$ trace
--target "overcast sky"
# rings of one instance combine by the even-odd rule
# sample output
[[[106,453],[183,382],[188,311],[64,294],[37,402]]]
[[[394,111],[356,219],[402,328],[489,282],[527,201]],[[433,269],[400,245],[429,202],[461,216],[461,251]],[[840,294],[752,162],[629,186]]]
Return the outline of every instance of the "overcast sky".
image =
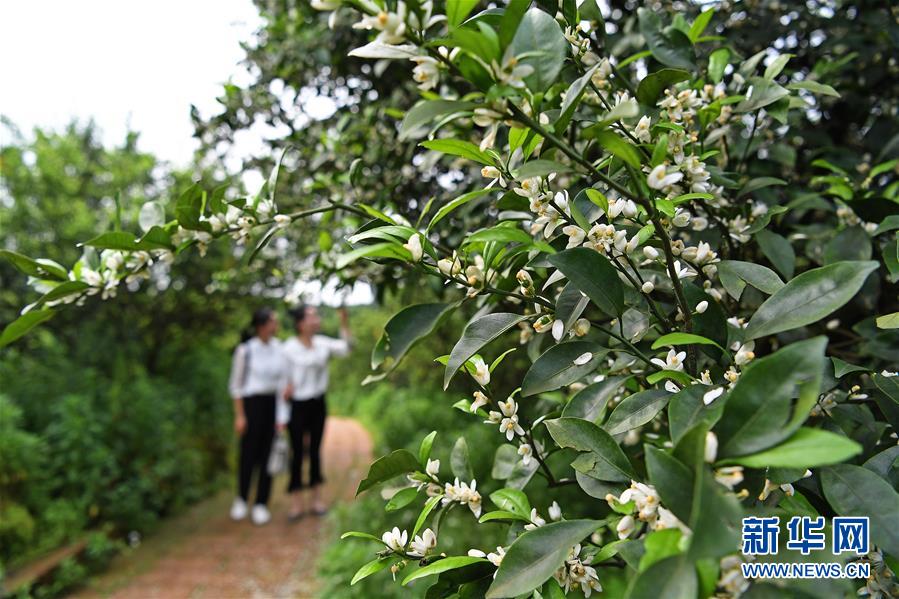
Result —
[[[139,147],[177,165],[187,165],[196,146],[189,114],[192,103],[206,116],[219,112],[217,98],[225,81],[245,82],[248,76],[239,63],[245,55],[239,42],[249,40],[261,23],[252,0],[127,0],[0,0],[0,114],[11,119],[27,135],[33,127],[60,129],[74,118],[86,121],[92,117],[100,127],[106,144],[120,144],[129,128],[140,133]],[[358,285],[348,297],[314,283],[306,288],[311,303],[369,303],[372,295],[367,285]],[[261,151],[261,135],[244,134],[232,155],[244,155]],[[326,117],[333,109],[330,103],[319,98],[310,98],[305,112]],[[250,190],[262,182],[261,174],[245,174],[244,180]]]
[[[216,99],[223,83],[233,77],[247,76],[239,64],[244,55],[239,42],[249,40],[261,21],[251,0],[158,0],[141,2],[116,0],[0,0],[0,113],[14,121],[26,133],[33,127],[61,128],[73,118],[93,118],[102,129],[106,143],[120,143],[129,127],[140,132],[140,147],[176,164],[187,164],[195,147],[189,115],[190,104],[196,104],[204,116],[218,111]]]

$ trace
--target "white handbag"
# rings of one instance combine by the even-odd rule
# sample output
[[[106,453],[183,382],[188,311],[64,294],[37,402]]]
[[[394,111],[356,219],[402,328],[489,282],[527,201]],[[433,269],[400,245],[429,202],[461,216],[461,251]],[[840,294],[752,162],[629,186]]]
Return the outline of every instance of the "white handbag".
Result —
[[[274,439],[270,453],[267,466],[268,473],[273,476],[280,474],[286,471],[289,452],[289,443],[286,434],[279,432]]]

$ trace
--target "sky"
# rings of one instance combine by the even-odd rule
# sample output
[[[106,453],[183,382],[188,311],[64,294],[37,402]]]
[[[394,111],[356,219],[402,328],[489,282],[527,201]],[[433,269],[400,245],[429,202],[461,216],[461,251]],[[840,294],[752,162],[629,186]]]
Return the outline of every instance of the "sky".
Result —
[[[251,0],[156,0],[151,2],[100,0],[0,0],[0,113],[13,121],[27,134],[33,127],[62,128],[73,118],[84,120],[93,118],[101,129],[106,143],[121,143],[129,127],[141,133],[139,147],[177,165],[187,165],[196,146],[189,115],[190,105],[195,104],[205,116],[218,111],[216,99],[223,83],[233,77],[237,81],[248,76],[239,64],[244,54],[239,42],[249,40],[261,21]],[[247,151],[252,151],[252,141],[248,141]]]
[[[245,83],[250,76],[240,64],[245,54],[239,43],[250,40],[261,22],[252,0],[76,0],[0,0],[0,114],[12,120],[26,136],[34,128],[63,129],[72,119],[96,121],[107,145],[121,144],[128,129],[139,132],[139,147],[176,166],[187,166],[197,145],[190,118],[190,104],[196,105],[204,117],[221,111],[216,98],[225,82]],[[349,295],[334,292],[331,281],[323,287],[313,281],[299,289],[310,303],[340,304],[362,304],[371,302],[371,289],[359,283]],[[230,154],[233,159],[261,151],[266,131],[243,133]],[[322,98],[309,98],[304,111],[316,117],[328,117],[334,106]],[[263,182],[260,173],[244,173],[244,183],[251,192]]]

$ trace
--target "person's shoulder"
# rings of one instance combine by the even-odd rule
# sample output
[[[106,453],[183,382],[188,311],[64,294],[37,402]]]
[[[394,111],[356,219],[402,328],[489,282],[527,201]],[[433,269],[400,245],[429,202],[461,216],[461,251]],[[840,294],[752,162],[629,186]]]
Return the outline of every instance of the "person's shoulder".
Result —
[[[288,351],[295,349],[298,343],[295,337],[290,337],[280,342],[280,346],[283,350]]]

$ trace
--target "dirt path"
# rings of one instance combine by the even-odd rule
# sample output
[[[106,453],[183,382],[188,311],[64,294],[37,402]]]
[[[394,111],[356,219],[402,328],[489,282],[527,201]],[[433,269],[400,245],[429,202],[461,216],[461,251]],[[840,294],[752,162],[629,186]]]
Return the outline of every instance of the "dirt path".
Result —
[[[271,507],[274,520],[266,526],[256,527],[246,521],[232,523],[227,514],[233,495],[225,493],[195,506],[186,513],[167,522],[136,549],[114,560],[107,572],[74,596],[84,599],[106,597],[118,599],[204,599],[310,597],[315,595],[314,563],[320,546],[337,532],[328,530],[326,519],[308,516],[295,523],[286,522],[287,498],[285,492],[286,476],[276,478]],[[371,459],[372,444],[369,434],[358,422],[344,418],[330,417],[327,422],[324,440],[325,495],[330,502],[351,498]]]

